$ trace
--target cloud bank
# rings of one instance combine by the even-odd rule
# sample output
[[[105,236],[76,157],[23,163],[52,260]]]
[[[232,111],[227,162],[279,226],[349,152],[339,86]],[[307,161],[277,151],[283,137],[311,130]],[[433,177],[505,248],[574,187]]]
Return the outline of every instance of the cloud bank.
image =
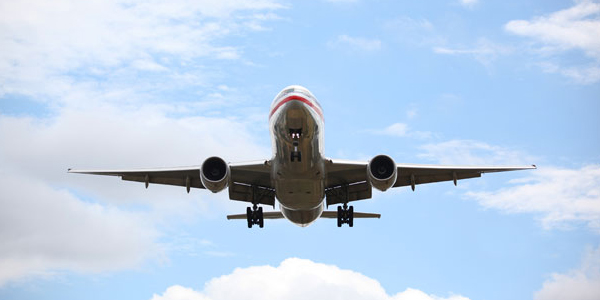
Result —
[[[580,268],[569,271],[565,274],[557,273],[553,273],[550,279],[544,282],[542,289],[536,292],[534,296],[534,300],[558,300],[562,299],[579,300],[592,300],[600,298],[600,247],[592,250],[588,250],[582,262]]]
[[[547,229],[569,227],[575,224],[585,224],[594,231],[600,233],[600,165],[589,165],[576,169],[554,168],[543,167],[528,173],[527,177],[510,181],[514,186],[490,192],[466,192],[467,197],[475,200],[484,207],[497,209],[510,213],[532,213],[540,216],[543,227]]]
[[[178,285],[171,286],[161,295],[155,294],[150,300],[177,300],[181,299],[194,300],[243,299],[279,299],[283,300],[308,299],[341,299],[350,300],[354,299],[407,300],[468,300],[468,298],[457,295],[452,295],[446,298],[427,294],[421,291],[410,288],[391,296],[386,292],[378,281],[356,272],[342,269],[332,265],[317,263],[304,259],[290,258],[285,260],[278,267],[266,266],[257,266],[245,268],[237,268],[230,274],[215,278],[206,283],[203,290],[199,291]]]
[[[541,166],[537,169],[520,173],[521,178],[508,181],[511,186],[492,191],[472,191],[465,194],[466,198],[474,200],[484,207],[495,209],[509,213],[531,213],[539,216],[542,226],[546,229],[561,228],[565,229],[582,223],[594,231],[600,233],[600,165],[591,164],[576,168],[565,168],[546,166]],[[425,151],[418,156],[439,164],[455,165],[530,165],[540,159],[518,150],[508,148],[472,140],[452,140],[444,142],[427,144],[420,148]]]
[[[537,17],[530,20],[512,20],[504,26],[505,30],[511,33],[528,38],[541,54],[562,54],[569,50],[579,50],[592,61],[584,65],[563,67],[551,62],[545,62],[541,65],[543,70],[550,73],[558,73],[568,77],[580,83],[589,84],[600,81],[600,25],[600,3],[588,0],[576,1],[575,6],[546,15]]]
[[[145,262],[165,259],[169,247],[160,243],[163,233],[157,230],[159,223],[170,217],[185,221],[206,211],[208,204],[182,188],[151,186],[147,193],[141,185],[110,178],[89,177],[66,174],[67,168],[122,168],[197,165],[205,158],[218,153],[228,160],[255,159],[268,152],[268,148],[257,145],[252,129],[257,117],[246,113],[244,121],[215,113],[213,109],[236,105],[235,90],[212,83],[205,66],[216,61],[242,59],[242,50],[223,43],[223,38],[258,30],[257,26],[278,18],[273,12],[284,7],[275,1],[264,0],[244,1],[233,0],[219,1],[122,1],[118,0],[87,2],[68,0],[52,1],[31,0],[27,1],[1,1],[0,9],[0,96],[3,100],[0,110],[0,260],[0,286],[12,281],[63,272],[102,272],[141,267]],[[245,152],[236,151],[241,142]]]

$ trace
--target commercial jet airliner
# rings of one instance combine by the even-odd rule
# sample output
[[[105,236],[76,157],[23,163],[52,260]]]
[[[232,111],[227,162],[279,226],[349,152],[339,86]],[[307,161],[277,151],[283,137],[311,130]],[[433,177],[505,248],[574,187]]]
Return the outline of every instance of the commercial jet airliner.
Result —
[[[388,155],[377,155],[367,162],[342,160],[326,158],[323,153],[324,129],[323,110],[314,95],[302,86],[289,86],[282,90],[275,98],[271,106],[269,120],[273,154],[271,160],[243,163],[228,163],[216,156],[208,158],[199,166],[127,170],[78,170],[68,169],[70,173],[118,176],[123,180],[143,182],[147,188],[150,183],[183,186],[189,192],[191,188],[207,189],[214,193],[228,189],[230,199],[251,203],[253,207],[248,207],[245,214],[228,215],[227,219],[245,219],[249,228],[255,225],[264,227],[264,219],[277,219],[284,218],[302,227],[307,226],[319,218],[335,218],[339,227],[345,224],[353,228],[354,218],[379,218],[381,214],[354,212],[350,202],[372,198],[372,187],[382,191],[397,187],[410,186],[413,191],[417,185],[450,180],[456,185],[458,180],[479,177],[484,173],[531,169],[535,169],[536,165],[526,166],[465,166],[398,164]],[[275,206],[276,199],[280,205],[280,211],[263,212],[261,205]],[[337,205],[337,211],[324,211],[325,206]]]

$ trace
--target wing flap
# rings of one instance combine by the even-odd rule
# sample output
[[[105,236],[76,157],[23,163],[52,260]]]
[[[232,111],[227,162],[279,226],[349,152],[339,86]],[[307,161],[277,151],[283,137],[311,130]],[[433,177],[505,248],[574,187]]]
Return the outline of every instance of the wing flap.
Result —
[[[372,187],[367,181],[354,184],[347,185],[347,184],[326,189],[325,193],[326,195],[326,202],[327,206],[335,204],[343,203],[372,198]]]
[[[367,162],[356,161],[340,160],[335,160],[327,159],[325,166],[327,174],[327,178],[326,187],[333,187],[352,184],[360,182],[367,182]]]
[[[232,182],[247,184],[247,185],[260,186],[268,188],[272,188],[271,177],[271,169],[269,161],[252,161],[254,162],[234,163],[230,163],[231,177]]]
[[[381,216],[380,214],[370,213],[354,212],[353,215],[354,218],[380,218]],[[321,218],[330,218],[337,219],[337,211],[324,211],[321,216]]]
[[[283,214],[279,211],[271,211],[267,212],[263,212],[263,218],[266,219],[280,219],[284,218]],[[233,215],[227,215],[227,219],[230,220],[247,220],[247,215],[245,214],[235,214]]]
[[[246,184],[234,182],[229,185],[229,199],[234,200],[268,205],[275,207],[275,190],[267,187]]]

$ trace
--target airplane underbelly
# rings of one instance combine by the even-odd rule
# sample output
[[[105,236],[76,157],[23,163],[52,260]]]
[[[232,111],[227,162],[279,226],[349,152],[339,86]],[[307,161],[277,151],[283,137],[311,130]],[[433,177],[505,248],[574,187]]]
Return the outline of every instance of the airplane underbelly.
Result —
[[[279,180],[276,185],[276,194],[279,201],[283,207],[292,210],[308,210],[317,208],[323,201],[323,193],[324,189],[322,180],[308,179],[290,179],[286,180]]]
[[[281,209],[283,215],[287,219],[295,224],[300,226],[305,227],[309,225],[320,217],[323,212],[324,208],[324,204],[322,202],[319,206],[313,209],[309,210],[290,210],[283,207]]]

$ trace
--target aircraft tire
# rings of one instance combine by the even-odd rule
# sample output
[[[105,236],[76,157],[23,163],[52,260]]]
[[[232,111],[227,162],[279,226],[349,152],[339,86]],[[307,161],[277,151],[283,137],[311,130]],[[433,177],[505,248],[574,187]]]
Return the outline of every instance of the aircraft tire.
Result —
[[[248,228],[252,228],[253,222],[253,213],[250,207],[247,207],[247,213],[246,211],[247,217]]]
[[[350,206],[348,210],[348,221],[349,227],[353,227],[353,206]]]

